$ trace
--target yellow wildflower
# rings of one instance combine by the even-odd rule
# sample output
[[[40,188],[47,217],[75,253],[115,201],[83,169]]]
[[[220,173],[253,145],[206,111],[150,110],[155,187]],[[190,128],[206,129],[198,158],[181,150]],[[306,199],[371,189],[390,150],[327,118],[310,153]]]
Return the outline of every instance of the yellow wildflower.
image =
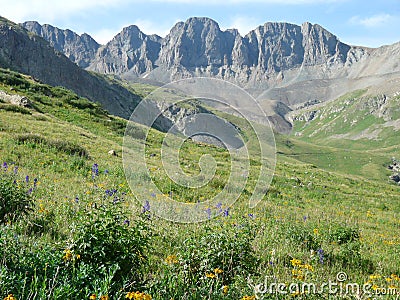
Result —
[[[137,292],[128,292],[126,296],[127,299],[142,300],[150,300],[152,299],[151,295],[147,294],[143,292],[135,291]]]
[[[254,295],[250,296],[246,296],[248,295],[244,296],[243,296],[241,300],[255,300],[256,298]]]
[[[301,260],[296,259],[293,259],[289,261],[292,263],[292,266],[297,266],[301,265]]]
[[[224,285],[222,288],[222,291],[225,296],[228,292],[229,288],[229,286],[228,285]]]
[[[217,276],[213,273],[206,273],[206,277],[208,278],[212,278],[212,279],[216,277]]]
[[[313,231],[314,234],[317,235],[319,234],[319,231],[316,227]]]
[[[73,256],[71,250],[69,249],[65,249],[64,251],[65,255],[63,256],[63,260],[66,261],[67,261],[71,260]]]
[[[313,267],[312,266],[308,264],[303,264],[305,265],[301,265],[298,267],[311,271],[312,272],[313,271]]]
[[[176,255],[169,255],[165,260],[166,263],[169,264],[173,264],[178,263],[178,259]]]
[[[108,295],[104,295],[100,297],[100,300],[109,300],[109,296]]]
[[[91,294],[89,298],[91,300],[96,300],[97,297],[96,294]]]
[[[216,275],[223,273],[223,270],[218,268],[216,268],[215,267],[214,272]]]
[[[16,300],[16,299],[13,294],[9,294],[8,296],[3,299],[5,300]]]

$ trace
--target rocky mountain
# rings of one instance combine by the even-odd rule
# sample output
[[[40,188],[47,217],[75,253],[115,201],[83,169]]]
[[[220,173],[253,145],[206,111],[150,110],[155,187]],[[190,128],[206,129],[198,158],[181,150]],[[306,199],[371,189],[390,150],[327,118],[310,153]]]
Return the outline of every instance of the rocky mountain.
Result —
[[[304,23],[300,26],[294,24],[270,22],[260,26],[242,37],[236,29],[221,30],[217,22],[208,18],[193,17],[183,22],[178,22],[163,39],[155,35],[146,35],[136,26],[126,27],[107,44],[96,48],[94,43],[71,42],[63,44],[55,42],[56,32],[64,32],[57,35],[66,37],[66,32],[44,24],[39,31],[37,23],[25,23],[26,28],[48,40],[55,45],[71,58],[76,44],[76,53],[83,51],[82,45],[89,47],[88,54],[74,54],[73,57],[86,57],[78,61],[84,61],[87,69],[105,74],[115,74],[129,80],[151,80],[151,82],[164,82],[194,76],[214,77],[230,81],[244,88],[259,100],[269,116],[270,120],[280,132],[290,132],[291,124],[285,117],[290,111],[308,103],[320,103],[335,99],[354,90],[367,88],[371,86],[386,86],[386,83],[400,77],[400,43],[374,49],[358,46],[351,46],[341,42],[336,36],[317,24]],[[43,28],[48,28],[47,34]],[[49,33],[52,27],[53,33]]]
[[[100,46],[90,35],[86,34],[79,35],[70,30],[63,30],[47,24],[41,25],[35,21],[30,21],[19,24],[31,32],[42,37],[49,42],[52,47],[63,53],[72,61],[82,68],[87,68],[92,60],[93,60]]]
[[[124,117],[129,117],[132,110],[139,100],[139,97],[117,84],[110,81],[99,75],[93,74],[86,71],[79,67],[60,52],[56,50],[46,41],[40,37],[29,32],[20,26],[4,18],[0,17],[0,67],[7,68],[29,75],[42,82],[55,86],[63,86],[74,91],[81,96],[85,97],[93,101],[98,102],[112,114]]]
[[[109,42],[104,46],[100,48],[91,63],[88,69],[97,72],[105,74],[120,74],[129,73],[138,76],[152,71],[155,67],[155,62],[159,55],[161,37],[154,35],[149,36],[140,31],[137,26],[133,25],[125,28]]]

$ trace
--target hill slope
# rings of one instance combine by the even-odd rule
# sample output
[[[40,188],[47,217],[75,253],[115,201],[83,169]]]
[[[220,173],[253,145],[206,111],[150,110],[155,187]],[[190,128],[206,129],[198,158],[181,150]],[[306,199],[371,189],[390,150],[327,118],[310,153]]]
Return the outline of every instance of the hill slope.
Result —
[[[38,36],[31,33],[19,26],[3,18],[0,18],[0,67],[15,70],[22,73],[31,75],[36,79],[48,84],[55,86],[63,86],[74,91],[81,96],[86,97],[91,100],[102,104],[110,113],[127,118],[139,100],[140,98],[119,85],[108,80],[98,75],[85,71],[77,66],[61,53],[56,51],[44,40]]]

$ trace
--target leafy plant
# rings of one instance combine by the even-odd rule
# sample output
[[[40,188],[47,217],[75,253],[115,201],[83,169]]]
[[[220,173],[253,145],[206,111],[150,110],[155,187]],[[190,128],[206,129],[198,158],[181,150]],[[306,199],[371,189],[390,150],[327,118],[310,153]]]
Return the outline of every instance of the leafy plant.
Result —
[[[29,188],[26,183],[21,183],[17,178],[16,174],[10,174],[5,170],[0,170],[0,223],[4,224],[8,222],[12,222],[20,218],[24,215],[28,214],[32,209],[33,203]]]

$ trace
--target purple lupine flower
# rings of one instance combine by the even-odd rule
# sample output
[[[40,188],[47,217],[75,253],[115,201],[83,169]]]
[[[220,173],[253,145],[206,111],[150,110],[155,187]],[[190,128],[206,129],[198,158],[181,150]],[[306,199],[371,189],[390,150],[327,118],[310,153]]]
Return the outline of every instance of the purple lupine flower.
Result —
[[[146,200],[144,205],[143,206],[142,213],[144,213],[148,211],[150,212],[150,204],[148,200]]]
[[[4,172],[7,172],[8,168],[8,166],[7,162],[4,162],[3,164]]]
[[[29,178],[28,174],[25,178],[25,182],[28,183],[29,183]]]
[[[109,170],[107,169],[105,169],[104,172],[105,175],[109,174]]]
[[[307,216],[303,216],[303,221],[306,222],[307,218]]]
[[[97,176],[99,175],[99,170],[98,165],[96,162],[94,165],[93,163],[92,170],[92,179],[93,179]]]
[[[207,216],[208,214],[208,219],[212,218],[211,217],[211,208],[207,208],[206,210]]]
[[[14,171],[13,171],[16,176],[18,173],[18,166],[15,166],[14,169]]]
[[[151,193],[151,197],[154,197],[152,198],[156,197],[156,195],[153,191],[153,193]]]
[[[324,257],[325,259],[324,254],[324,253],[323,249],[318,249],[317,252],[319,257],[319,261],[322,265],[324,262]]]
[[[125,221],[124,219],[124,224],[128,226],[129,226],[130,222],[127,218]]]
[[[224,217],[228,217],[229,216],[229,212],[230,208],[226,208],[228,209],[223,210],[223,215]]]
[[[77,195],[75,198],[75,202],[78,203],[79,203],[79,197]]]
[[[34,186],[36,189],[37,185],[38,179],[36,178],[35,177],[33,183],[34,181]]]
[[[252,213],[250,213],[249,212],[248,217],[254,219],[255,217],[256,216]]]
[[[33,191],[33,188],[30,188],[27,193],[29,195],[31,195]]]

